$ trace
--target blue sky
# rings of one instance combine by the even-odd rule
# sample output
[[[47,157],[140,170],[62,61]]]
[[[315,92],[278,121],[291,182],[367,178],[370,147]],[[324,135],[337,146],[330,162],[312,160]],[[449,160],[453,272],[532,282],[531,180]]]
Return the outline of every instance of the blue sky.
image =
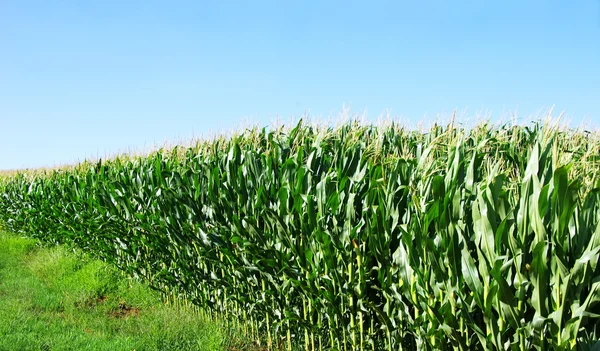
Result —
[[[47,166],[73,162],[87,157],[147,147],[154,144],[235,129],[244,121],[266,126],[278,116],[284,121],[310,110],[310,116],[336,116],[345,104],[358,114],[366,111],[373,121],[386,111],[414,125],[424,116],[449,115],[455,108],[473,118],[480,111],[491,111],[493,119],[514,110],[523,119],[553,105],[558,112],[565,110],[575,125],[583,121],[594,126],[600,119],[600,0],[454,1],[183,1],[54,1],[4,0],[0,6],[0,169]]]

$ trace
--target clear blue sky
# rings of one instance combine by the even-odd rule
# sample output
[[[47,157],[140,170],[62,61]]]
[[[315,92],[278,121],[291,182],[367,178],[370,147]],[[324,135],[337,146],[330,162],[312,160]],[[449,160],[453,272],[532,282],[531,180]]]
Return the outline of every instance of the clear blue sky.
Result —
[[[72,162],[93,155],[101,155],[207,133],[232,130],[245,120],[267,126],[278,115],[285,120],[309,110],[312,116],[335,116],[345,103],[361,114],[365,109],[373,120],[386,111],[416,124],[420,118],[467,108],[468,116],[487,109],[497,118],[504,111],[516,110],[522,119],[554,104],[558,112],[565,110],[573,121],[600,122],[600,0],[452,1],[176,1],[51,1],[3,0],[0,5],[0,169],[43,166]]]

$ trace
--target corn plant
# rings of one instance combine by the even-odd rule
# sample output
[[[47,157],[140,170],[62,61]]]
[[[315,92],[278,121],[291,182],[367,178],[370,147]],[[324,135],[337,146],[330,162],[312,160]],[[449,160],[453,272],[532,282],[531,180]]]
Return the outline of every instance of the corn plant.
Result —
[[[162,149],[149,155],[83,163],[69,169],[14,173],[0,178],[0,222],[9,230],[30,235],[48,243],[61,243],[81,248],[148,283],[172,299],[184,299],[222,317],[271,349],[338,350],[549,350],[597,349],[600,345],[600,273],[597,269],[600,246],[600,135],[537,123],[530,126],[492,126],[486,123],[472,129],[436,125],[426,132],[410,131],[396,124],[373,126],[352,122],[336,127],[318,127],[301,122],[292,128],[250,129],[229,138],[222,137],[185,148]]]

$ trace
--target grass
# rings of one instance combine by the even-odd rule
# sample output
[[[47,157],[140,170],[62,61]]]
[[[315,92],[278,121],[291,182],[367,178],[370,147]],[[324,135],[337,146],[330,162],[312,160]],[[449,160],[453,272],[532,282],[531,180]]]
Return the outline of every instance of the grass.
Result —
[[[34,240],[0,232],[0,351],[19,350],[184,350],[223,350],[244,349],[242,341],[232,342],[231,334],[221,325],[212,321],[190,308],[173,306],[164,304],[160,295],[138,282],[126,278],[118,271],[102,262],[89,259],[83,254],[70,251],[63,247],[39,248]]]

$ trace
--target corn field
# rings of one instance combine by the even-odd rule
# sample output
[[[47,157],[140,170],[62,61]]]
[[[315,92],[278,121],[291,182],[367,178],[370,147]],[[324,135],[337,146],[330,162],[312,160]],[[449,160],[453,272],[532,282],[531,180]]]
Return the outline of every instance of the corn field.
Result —
[[[269,349],[292,350],[600,350],[600,272],[598,268],[600,245],[600,135],[541,123],[524,126],[492,126],[486,123],[470,129],[451,124],[422,131],[409,130],[396,124],[374,126],[351,122],[336,127],[316,126],[301,122],[292,128],[248,129],[236,135],[167,150],[162,149],[142,157],[119,157],[104,161],[84,162],[70,169],[12,174],[0,178],[0,222],[8,230],[38,238],[43,242],[75,246],[113,264],[168,295],[186,300],[227,320],[248,337],[259,341]]]

